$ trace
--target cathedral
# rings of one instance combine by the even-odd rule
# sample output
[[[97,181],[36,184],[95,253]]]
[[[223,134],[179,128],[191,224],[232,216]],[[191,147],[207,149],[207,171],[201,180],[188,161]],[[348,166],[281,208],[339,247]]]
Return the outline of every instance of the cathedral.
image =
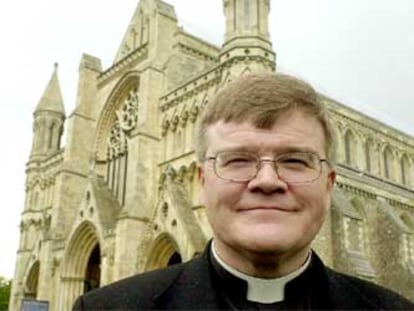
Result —
[[[224,44],[219,47],[193,35],[179,26],[174,7],[161,0],[140,0],[111,66],[103,69],[99,58],[84,53],[80,61],[76,108],[67,114],[64,107],[56,67],[33,115],[33,141],[26,172],[25,203],[20,226],[20,240],[10,301],[10,310],[19,310],[23,300],[30,299],[47,302],[50,310],[70,310],[75,298],[85,292],[134,274],[186,261],[200,253],[212,235],[204,209],[198,198],[197,164],[193,147],[194,129],[200,113],[205,105],[223,85],[240,76],[257,72],[274,72],[276,68],[276,54],[272,47],[269,31],[270,0],[222,0],[225,23]],[[334,121],[336,140],[336,163],[338,175],[331,207],[326,221],[313,246],[328,266],[393,289],[409,299],[414,300],[414,138],[332,99],[320,94]],[[67,130],[65,141],[61,142],[64,126]]]

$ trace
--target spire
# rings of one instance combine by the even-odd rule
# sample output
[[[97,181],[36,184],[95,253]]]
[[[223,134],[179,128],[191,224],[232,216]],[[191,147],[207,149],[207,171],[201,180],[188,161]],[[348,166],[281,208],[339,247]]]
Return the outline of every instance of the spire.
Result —
[[[34,161],[42,160],[46,157],[56,152],[60,149],[60,141],[62,136],[65,117],[63,102],[59,83],[57,74],[58,64],[55,63],[53,74],[38,104],[34,113],[34,119],[33,130],[34,132],[32,148],[30,159]]]
[[[51,78],[37,106],[35,112],[46,111],[52,111],[60,113],[63,115],[65,115],[64,107],[62,97],[57,71],[58,69],[58,63],[54,63],[54,70]]]

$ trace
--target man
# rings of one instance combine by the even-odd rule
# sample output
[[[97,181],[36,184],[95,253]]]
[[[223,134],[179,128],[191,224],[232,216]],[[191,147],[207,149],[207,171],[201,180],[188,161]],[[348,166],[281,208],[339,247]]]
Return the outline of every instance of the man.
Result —
[[[257,309],[414,309],[414,304],[389,290],[361,280],[335,272],[325,267],[317,255],[311,251],[311,244],[321,227],[330,204],[335,178],[335,170],[332,163],[333,133],[327,113],[314,90],[304,82],[286,75],[276,74],[262,74],[243,77],[223,88],[204,109],[199,126],[196,149],[200,164],[201,195],[214,236],[201,257],[184,264],[135,276],[89,293],[77,299],[74,310],[120,309],[124,310],[149,309],[231,309],[236,310]]]

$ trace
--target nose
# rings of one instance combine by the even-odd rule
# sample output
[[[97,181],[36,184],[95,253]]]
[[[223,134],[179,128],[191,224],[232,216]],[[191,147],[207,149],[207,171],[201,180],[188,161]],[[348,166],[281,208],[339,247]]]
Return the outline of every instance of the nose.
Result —
[[[260,166],[256,175],[248,184],[248,189],[251,191],[259,191],[267,194],[277,192],[285,192],[287,189],[287,183],[280,178],[278,174],[273,160],[263,160],[260,162]]]

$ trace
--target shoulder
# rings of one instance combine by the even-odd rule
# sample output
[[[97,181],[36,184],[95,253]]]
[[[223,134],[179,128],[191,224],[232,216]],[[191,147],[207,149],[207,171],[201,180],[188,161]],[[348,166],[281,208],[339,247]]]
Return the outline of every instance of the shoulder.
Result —
[[[152,271],[126,278],[98,289],[89,292],[78,298],[73,309],[75,310],[119,309],[140,308],[146,309],[151,308],[156,297],[161,293],[167,289],[188,265],[188,264],[175,265],[170,267]]]
[[[333,298],[334,301],[348,300],[348,301],[352,300],[356,307],[362,308],[379,309],[388,309],[393,310],[397,309],[402,310],[414,310],[414,303],[394,292],[381,286],[375,284],[355,277],[340,273],[326,267],[329,282],[333,295],[343,296],[340,298]]]

